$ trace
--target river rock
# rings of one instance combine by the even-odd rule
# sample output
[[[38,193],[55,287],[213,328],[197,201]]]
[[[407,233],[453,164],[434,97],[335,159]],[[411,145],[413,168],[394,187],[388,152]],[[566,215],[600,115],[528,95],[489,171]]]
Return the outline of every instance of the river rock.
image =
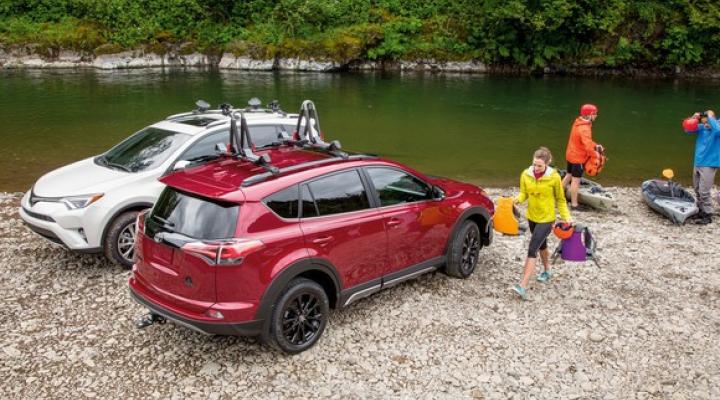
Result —
[[[559,260],[553,266],[556,273],[550,283],[530,282],[535,302],[520,302],[508,288],[518,280],[523,262],[514,262],[513,257],[526,251],[526,238],[496,235],[491,246],[482,248],[476,273],[461,282],[438,273],[403,283],[332,313],[323,338],[308,352],[286,357],[253,339],[205,336],[171,323],[135,330],[132,320],[148,311],[131,300],[126,290],[130,272],[109,264],[101,255],[76,254],[48,243],[24,226],[18,215],[21,193],[0,193],[0,289],[5,305],[0,332],[0,392],[7,398],[32,398],[113,397],[208,398],[217,393],[220,398],[316,398],[320,392],[341,398],[509,398],[614,399],[636,398],[719,399],[720,381],[714,373],[720,363],[716,328],[719,324],[720,275],[707,238],[720,237],[720,225],[672,227],[645,207],[636,188],[615,188],[621,215],[590,212],[577,216],[595,233],[603,267]],[[491,197],[516,193],[518,188],[489,189]],[[668,248],[669,233],[684,237]],[[548,245],[553,248],[558,240],[551,236]],[[682,325],[689,327],[684,332],[673,328]],[[635,252],[624,251],[629,243]]]
[[[339,70],[344,65],[334,61],[325,61],[312,59],[292,58],[279,58],[277,64],[277,69],[282,70],[303,71],[326,72]]]
[[[93,67],[100,69],[119,69],[136,68],[157,67],[161,67],[165,65],[164,57],[153,53],[140,53],[133,51],[127,51],[122,53],[112,54],[105,54],[97,56],[93,62]]]
[[[273,70],[275,66],[275,60],[270,59],[268,60],[258,60],[243,56],[236,56],[231,53],[224,53],[218,65],[218,68],[223,69],[253,70],[268,71]]]
[[[600,333],[595,331],[591,333],[590,332],[589,338],[591,341],[596,342],[600,342],[604,340],[604,336]]]
[[[400,61],[400,69],[404,71],[422,71],[445,72],[463,72],[480,73],[487,72],[487,68],[485,64],[476,60],[459,62],[455,61],[438,61],[431,59],[427,60],[409,61]]]

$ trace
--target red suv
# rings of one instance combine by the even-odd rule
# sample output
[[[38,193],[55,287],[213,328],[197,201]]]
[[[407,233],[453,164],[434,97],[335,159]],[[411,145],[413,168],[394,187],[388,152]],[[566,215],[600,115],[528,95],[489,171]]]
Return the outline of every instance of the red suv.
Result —
[[[480,187],[447,179],[426,176],[403,165],[373,156],[342,153],[332,146],[323,150],[280,144],[258,158],[227,157],[199,167],[174,173],[161,179],[167,186],[153,208],[138,217],[136,260],[129,283],[132,297],[151,311],[140,326],[167,319],[193,329],[212,334],[261,336],[264,341],[286,352],[295,353],[308,349],[319,339],[327,323],[329,308],[342,308],[377,291],[439,268],[457,278],[467,278],[474,271],[480,250],[492,241],[493,203]]]

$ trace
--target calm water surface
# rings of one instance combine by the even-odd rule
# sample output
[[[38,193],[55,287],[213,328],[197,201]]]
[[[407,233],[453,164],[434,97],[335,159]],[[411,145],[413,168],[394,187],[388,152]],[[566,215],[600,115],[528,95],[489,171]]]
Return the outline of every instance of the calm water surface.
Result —
[[[562,168],[568,131],[581,102],[595,102],[601,113],[593,128],[595,140],[605,145],[610,159],[598,181],[606,185],[638,185],[642,180],[659,175],[661,168],[674,168],[679,181],[689,185],[694,140],[680,131],[680,119],[694,111],[717,107],[718,83],[608,79],[492,77],[469,75],[264,73],[155,70],[119,71],[0,71],[0,191],[26,191],[39,176],[61,165],[99,153],[143,127],[171,114],[191,110],[199,97],[215,105],[225,101],[241,107],[254,95],[266,102],[278,98],[286,111],[296,112],[303,99],[315,100],[327,139],[340,139],[344,148],[375,153],[401,161],[427,173],[448,176],[490,186],[516,185],[520,171],[529,165],[531,152],[540,145],[549,146]]]

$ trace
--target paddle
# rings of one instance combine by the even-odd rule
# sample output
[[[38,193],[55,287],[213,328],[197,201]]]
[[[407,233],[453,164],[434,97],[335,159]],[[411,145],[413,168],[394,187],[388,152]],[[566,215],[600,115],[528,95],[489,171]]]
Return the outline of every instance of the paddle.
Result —
[[[668,184],[670,188],[671,192],[671,197],[674,197],[674,182],[671,180],[674,176],[674,172],[673,170],[668,168],[669,169],[664,169],[662,172],[662,176],[668,179]]]

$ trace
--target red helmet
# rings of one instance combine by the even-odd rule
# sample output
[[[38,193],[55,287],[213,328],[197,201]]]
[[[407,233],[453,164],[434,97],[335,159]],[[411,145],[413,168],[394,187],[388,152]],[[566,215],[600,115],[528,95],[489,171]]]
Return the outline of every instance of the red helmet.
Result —
[[[596,106],[592,104],[585,104],[581,106],[580,111],[580,115],[583,116],[589,116],[595,114],[597,114],[598,110],[597,106]]]
[[[699,125],[698,120],[697,118],[691,117],[684,120],[683,119],[682,125],[683,129],[687,132],[693,132],[697,131]]]
[[[564,240],[568,239],[572,236],[574,232],[574,228],[573,224],[565,222],[558,222],[553,225],[553,232],[558,239]]]

